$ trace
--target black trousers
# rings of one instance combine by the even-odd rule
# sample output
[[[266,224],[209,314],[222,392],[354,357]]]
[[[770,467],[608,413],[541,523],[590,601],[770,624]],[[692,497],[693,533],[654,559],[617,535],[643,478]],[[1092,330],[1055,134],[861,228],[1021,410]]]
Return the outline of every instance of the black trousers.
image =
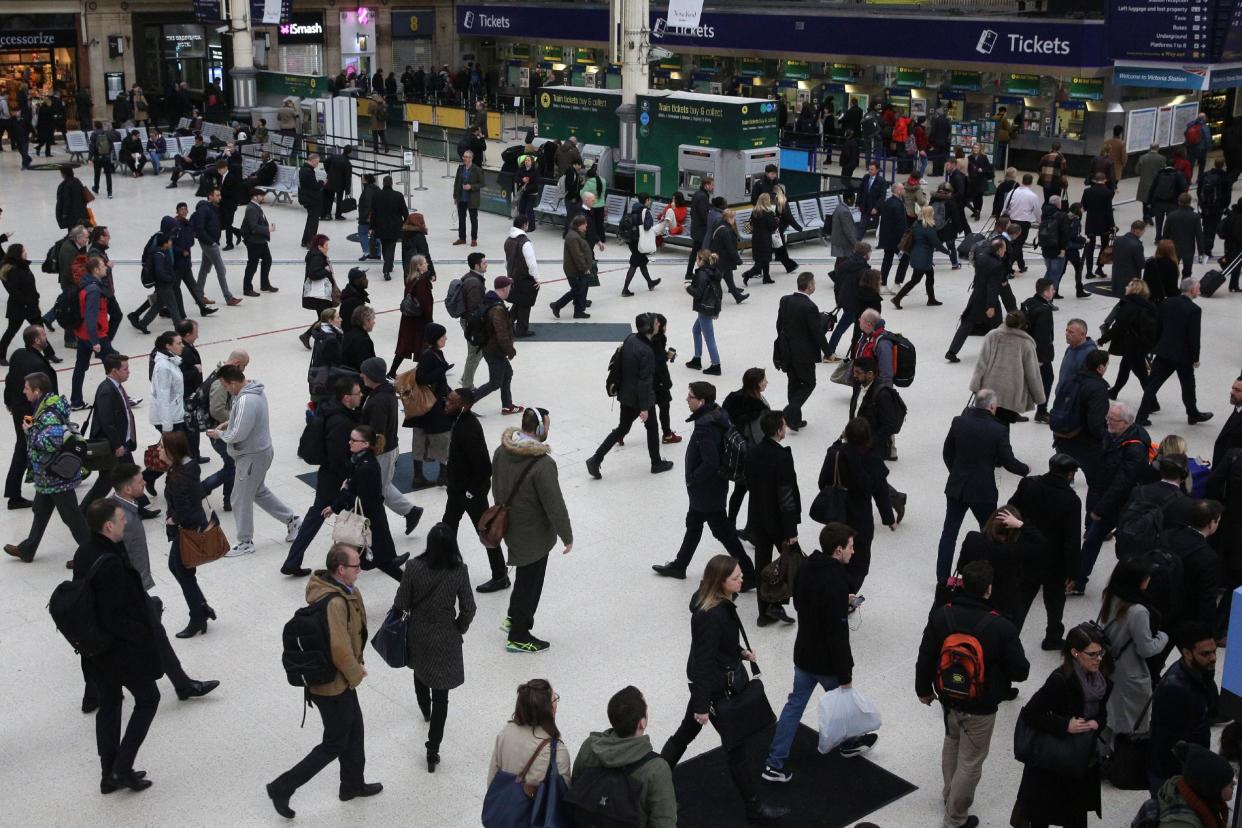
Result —
[[[311,241],[318,232],[320,218],[321,208],[318,204],[305,207],[307,213],[301,243],[302,247],[308,247]]]
[[[237,204],[222,201],[219,206],[221,222],[225,234],[226,242],[226,247],[234,247],[234,237],[240,238],[240,232],[236,231],[233,226],[236,213],[238,208]]]
[[[23,419],[22,415],[11,413],[15,437],[13,454],[5,484],[4,495],[5,499],[13,499],[22,497],[22,485],[28,461],[27,443],[25,433],[22,428]]]
[[[896,248],[889,250],[885,250],[882,263],[881,270],[882,284],[888,285],[888,276],[892,266],[895,257],[898,257],[898,266],[895,280],[897,284],[903,283],[909,264],[909,256],[900,253]]]
[[[662,748],[660,756],[674,769],[690,743],[699,735],[703,726],[694,719],[693,701],[687,703],[686,713],[679,727]],[[744,801],[749,802],[755,798],[756,792],[753,769],[748,765],[746,744],[740,744],[727,752],[727,760],[731,779]],[[716,726],[713,718],[712,725]]]
[[[802,414],[802,408],[809,399],[817,385],[815,380],[806,381],[798,377],[793,373],[788,373],[787,405],[784,410],[784,416],[787,424],[799,424],[803,423]]]
[[[191,680],[185,672],[173,648],[165,627],[162,623],[163,603],[158,597],[148,596],[148,605],[152,620],[151,627],[161,665],[167,678],[174,688],[179,691],[189,686]],[[85,684],[83,702],[92,702],[96,705],[100,703],[99,689],[85,658],[81,658],[82,672]]]
[[[702,241],[693,241],[687,263],[685,279],[690,280],[696,268],[697,253],[702,249]]]
[[[111,158],[96,158],[94,162],[94,179],[93,190],[97,193],[99,188],[101,172],[105,175],[107,193],[111,196],[113,187],[112,182],[112,176],[114,169],[114,164]]]
[[[190,256],[178,256],[175,260],[174,273],[186,288],[198,307],[201,314],[206,309],[206,305],[193,273],[192,261]],[[183,318],[185,315],[183,296],[180,291],[176,291],[179,305]]]
[[[752,522],[750,529],[750,538],[755,551],[754,556],[754,569],[756,574],[761,573],[766,566],[772,562],[774,553],[785,539],[770,537]],[[756,596],[760,616],[770,607],[779,605],[763,601]],[[743,574],[745,582],[745,572]]]
[[[483,514],[489,506],[486,493],[474,496],[467,492],[450,489],[447,494],[447,501],[441,522],[453,528],[455,533],[458,528],[463,514],[470,515],[470,530],[473,535]],[[508,574],[501,548],[486,548],[492,579],[501,578]]]
[[[1145,357],[1139,356],[1123,355],[1120,362],[1117,378],[1110,390],[1110,394],[1115,398],[1128,381],[1130,374],[1133,373],[1139,383],[1141,388],[1145,390],[1149,382],[1149,372]]]
[[[1014,222],[1020,229],[1020,234],[1013,242],[1011,246],[1012,250],[1011,254],[1015,262],[1021,270],[1025,271],[1027,267],[1024,256],[1024,252],[1025,244],[1028,239],[1032,223],[1025,221],[1016,221]]]
[[[1064,631],[1063,617],[1065,604],[1065,575],[1052,575],[1040,580],[1021,584],[1021,597],[1018,614],[1014,621],[1020,633],[1036,595],[1042,588],[1043,602],[1047,616],[1046,633],[1045,637],[1049,640],[1057,640],[1062,638]]]
[[[545,555],[537,561],[527,565],[515,567],[514,583],[511,591],[508,614],[511,622],[509,640],[516,641],[528,640],[541,596],[546,573],[546,569],[549,555]]]
[[[511,310],[516,332],[521,333],[526,333],[529,329],[529,320],[532,305],[528,304],[512,304]]]
[[[273,791],[285,796],[292,796],[294,792],[334,761],[340,761],[340,784],[342,789],[357,789],[363,786],[365,761],[364,738],[364,724],[356,690],[350,689],[337,696],[310,695],[310,699],[319,712],[323,722],[323,737],[321,743],[315,747],[297,764],[272,782]]]
[[[428,749],[434,752],[438,751],[443,735],[447,714],[449,690],[444,689],[431,689],[415,676],[414,681],[416,696],[420,708],[430,711],[430,717],[427,744]]]
[[[465,233],[467,215],[469,215],[471,230],[471,240],[477,240],[478,234],[478,207],[468,207],[468,202],[463,202],[459,201],[457,204],[458,226],[458,239],[463,241],[466,237]]]
[[[112,773],[124,774],[132,770],[138,752],[146,737],[158,709],[160,694],[154,681],[118,682],[91,670],[92,680],[99,694],[99,707],[96,713],[96,738],[102,773],[106,775]],[[129,690],[134,699],[134,708],[122,737],[121,729],[123,688]]]
[[[387,280],[393,270],[395,253],[397,243],[397,239],[381,239],[380,243],[381,247],[383,263],[383,274]],[[404,265],[402,271],[404,271]]]
[[[271,287],[269,276],[272,264],[272,258],[268,242],[262,241],[250,242],[248,240],[245,244],[247,251],[247,262],[243,279],[243,291],[253,291],[253,278],[257,268],[260,273],[260,284],[263,289]]]
[[[856,527],[856,533],[854,537],[854,554],[846,568],[846,574],[849,581],[851,591],[856,594],[860,592],[863,583],[869,571],[871,559],[871,550],[875,533],[875,526],[873,521],[870,526],[864,526]]]
[[[598,448],[592,458],[598,463],[602,463],[604,458],[615,444],[623,439],[629,432],[634,421],[638,419],[641,413],[640,409],[621,404],[619,422],[617,428],[610,432]],[[648,451],[652,465],[661,461],[659,426],[657,413],[654,407],[647,411],[647,420],[644,426],[646,431]]]
[[[753,580],[754,568],[739,539],[733,523],[724,511],[706,512],[689,509],[685,518],[686,530],[681,546],[673,563],[682,570],[688,566],[701,540],[705,523],[715,538],[721,543],[727,553],[737,561],[742,570],[744,581],[749,582]]]
[[[1148,416],[1156,405],[1158,392],[1164,383],[1176,372],[1180,386],[1183,404],[1188,415],[1198,414],[1194,368],[1191,363],[1179,363],[1157,356],[1153,362],[1149,379],[1144,388],[1144,393],[1136,419],[1143,420]]]

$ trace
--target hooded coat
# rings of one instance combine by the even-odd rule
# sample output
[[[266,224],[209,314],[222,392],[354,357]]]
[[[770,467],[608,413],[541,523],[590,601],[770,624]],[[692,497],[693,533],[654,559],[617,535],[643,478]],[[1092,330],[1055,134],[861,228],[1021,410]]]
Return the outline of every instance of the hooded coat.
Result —
[[[639,814],[638,828],[677,828],[677,802],[670,766],[661,758],[654,758],[633,771],[628,777],[637,785],[637,798]],[[579,773],[585,768],[622,768],[640,761],[653,751],[651,739],[645,734],[622,738],[610,729],[603,732],[592,732],[579,749],[573,765],[575,772]]]
[[[550,457],[551,447],[534,436],[512,426],[503,432],[500,445],[492,456],[492,494],[495,503],[510,505],[509,521],[504,537],[508,552],[508,563],[512,566],[526,566],[548,555],[559,537],[563,544],[572,544],[573,536],[571,524],[559,483],[557,465]],[[534,464],[520,488],[515,490],[518,478],[525,465]]]

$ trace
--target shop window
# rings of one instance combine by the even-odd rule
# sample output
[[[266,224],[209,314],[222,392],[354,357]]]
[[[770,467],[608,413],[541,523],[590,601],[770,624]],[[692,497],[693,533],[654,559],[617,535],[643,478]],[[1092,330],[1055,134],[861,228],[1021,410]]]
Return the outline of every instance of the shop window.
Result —
[[[292,73],[319,76],[323,74],[322,46],[317,44],[295,44],[278,46],[279,60],[279,71]]]

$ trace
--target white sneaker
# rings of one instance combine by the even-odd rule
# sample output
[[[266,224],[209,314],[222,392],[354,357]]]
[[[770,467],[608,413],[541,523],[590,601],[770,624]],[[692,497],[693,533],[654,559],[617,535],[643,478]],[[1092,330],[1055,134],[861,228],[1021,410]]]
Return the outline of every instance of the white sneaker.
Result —
[[[301,517],[296,516],[291,519],[287,525],[288,528],[285,540],[286,543],[292,543],[296,538],[300,529],[302,521]]]
[[[256,548],[253,542],[237,542],[224,556],[230,558],[254,554],[256,552]]]

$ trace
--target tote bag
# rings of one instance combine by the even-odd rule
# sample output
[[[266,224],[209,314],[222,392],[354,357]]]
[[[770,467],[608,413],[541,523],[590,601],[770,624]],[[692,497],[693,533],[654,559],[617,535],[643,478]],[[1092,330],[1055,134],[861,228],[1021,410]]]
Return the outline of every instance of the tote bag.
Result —
[[[1028,724],[1023,714],[1019,714],[1014,733],[1014,755],[1017,760],[1030,767],[1066,777],[1078,778],[1087,772],[1097,735],[1096,731],[1074,734],[1067,733],[1056,735],[1035,728]]]
[[[812,520],[822,524],[827,524],[833,522],[848,522],[848,490],[840,484],[839,471],[840,449],[836,448],[834,456],[834,469],[832,482],[817,494],[811,505],[808,515]]]
[[[364,515],[360,498],[356,497],[353,510],[343,511],[336,515],[332,535],[333,543],[344,543],[362,549],[371,547],[372,533],[370,520]]]
[[[389,611],[385,619],[371,641],[372,647],[390,667],[397,668],[408,667],[408,646],[409,612],[392,607]]]
[[[480,824],[485,828],[570,828],[569,809],[563,800],[567,791],[564,779],[560,776],[556,761],[557,741],[553,739],[543,739],[517,775],[503,770],[496,773],[485,795]],[[550,744],[549,770],[540,786],[529,786],[525,780],[533,762],[543,749]]]
[[[756,662],[749,662],[752,677],[739,689],[734,690],[733,674],[731,674],[726,698],[709,707],[709,713],[726,751],[745,744],[755,735],[775,723],[776,717],[769,702],[762,682],[759,678],[761,672]],[[744,628],[739,621],[738,626],[747,650],[752,649]]]
[[[209,523],[205,529],[200,531],[183,527],[178,531],[178,542],[181,561],[185,568],[190,569],[222,558],[230,548],[230,543],[221,526],[215,512],[211,510]]]

